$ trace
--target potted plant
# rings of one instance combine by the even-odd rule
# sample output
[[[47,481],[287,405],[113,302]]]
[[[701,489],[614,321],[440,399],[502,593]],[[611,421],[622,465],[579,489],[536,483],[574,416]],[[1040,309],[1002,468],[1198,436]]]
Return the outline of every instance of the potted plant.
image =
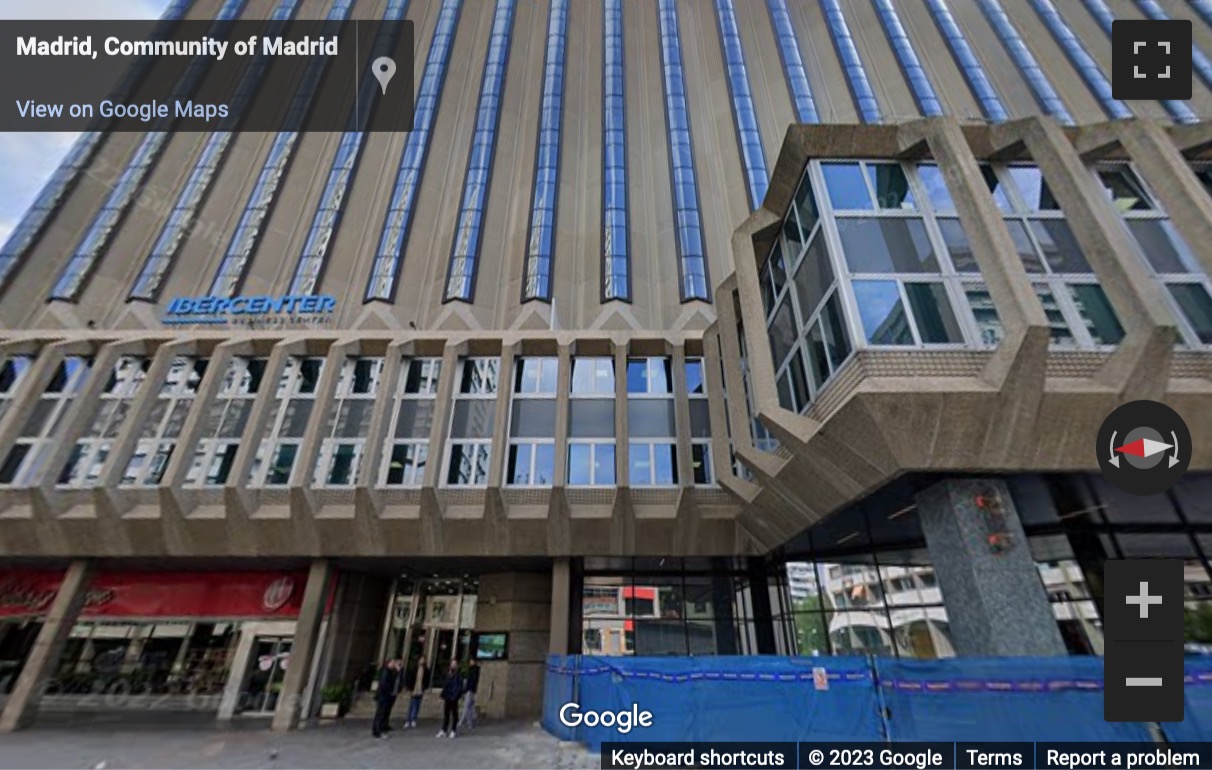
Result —
[[[331,683],[322,687],[321,694],[322,704],[320,714],[321,718],[328,719],[335,719],[343,717],[347,711],[352,693],[350,686],[342,683]]]

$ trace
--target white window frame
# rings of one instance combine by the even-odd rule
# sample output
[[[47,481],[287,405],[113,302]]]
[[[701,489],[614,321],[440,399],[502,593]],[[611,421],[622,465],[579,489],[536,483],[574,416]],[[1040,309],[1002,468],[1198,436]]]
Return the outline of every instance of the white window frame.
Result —
[[[568,487],[574,488],[613,487],[617,485],[617,442],[613,439],[574,439],[570,438],[568,444],[568,458],[566,471]],[[589,448],[589,472],[590,480],[588,484],[572,483],[572,450],[573,446],[584,446]],[[610,481],[600,480],[596,471],[598,447],[610,447],[614,455],[612,465],[613,472]]]
[[[263,372],[262,381],[257,391],[248,391],[245,382],[250,377],[249,366],[252,361],[260,361],[264,367],[268,368],[268,359],[264,357],[235,357],[230,360],[218,393],[206,407],[209,411],[222,404],[222,412],[219,417],[218,426],[222,426],[234,404],[241,404],[240,409],[247,409],[250,414],[257,395],[265,385]],[[230,468],[228,478],[216,483],[208,483],[213,470],[217,470],[216,461],[220,464],[229,447],[234,447],[234,451],[238,452],[242,440],[241,436],[222,438],[211,435],[199,437],[183,486],[190,488],[219,488],[230,480]]]
[[[503,485],[515,488],[549,488],[554,485],[558,462],[554,452],[556,437],[516,437],[512,435],[515,403],[519,401],[546,401],[551,403],[554,411],[556,407],[558,389],[559,357],[539,356],[517,357],[514,362],[515,373],[511,380],[513,386],[507,419],[507,448],[503,458]],[[529,464],[526,483],[515,483],[509,472],[510,463],[516,447],[529,446]],[[539,446],[551,446],[552,450],[551,480],[545,484],[535,482]],[[536,363],[540,367],[535,390],[521,390],[523,366],[528,362]],[[544,374],[554,368],[555,387],[549,391],[542,390]]]
[[[451,435],[456,414],[456,406],[461,401],[496,401],[501,384],[500,357],[467,357],[460,360],[446,433],[447,439],[443,454],[441,485],[443,488],[462,489],[486,489],[491,473],[492,451],[492,438],[456,438]],[[478,469],[482,462],[484,469],[484,480],[466,484],[453,483],[449,481],[450,469],[456,447],[472,447],[472,463]],[[461,388],[467,367],[476,367],[482,379],[495,362],[495,384],[490,392],[462,393]]]
[[[681,481],[677,465],[678,457],[676,439],[654,438],[646,438],[642,439],[629,439],[628,475],[627,482],[630,487],[637,488],[660,488],[665,489],[678,487]],[[655,450],[656,446],[670,446],[672,453],[672,471],[675,478],[669,483],[657,483],[655,465]],[[631,476],[631,468],[637,453],[637,448],[646,450],[648,457],[649,479],[648,483],[636,483]]]
[[[348,403],[359,402],[369,403],[371,410],[380,390],[385,364],[385,357],[363,356],[347,356],[343,363],[335,392],[324,427],[329,432],[323,436],[313,472],[313,485],[317,488],[353,488],[357,485],[358,477],[365,454],[367,436],[351,437],[339,437],[335,435],[340,422],[341,414]],[[340,450],[343,446],[352,446],[353,453],[348,482],[343,484],[329,483],[333,466]],[[370,393],[354,393],[353,388],[357,366],[361,361],[370,361],[372,367]]]
[[[249,488],[261,488],[280,489],[289,487],[291,479],[296,471],[299,459],[298,449],[302,444],[306,435],[297,437],[282,437],[281,432],[292,401],[297,400],[313,401],[313,406],[308,421],[314,417],[314,404],[328,363],[323,356],[291,356],[286,363],[273,395],[276,410],[265,432],[261,436],[247,483]],[[283,447],[292,445],[296,447],[287,478],[283,483],[267,483],[273,464]],[[302,393],[300,389],[304,364],[309,361],[319,361],[319,369],[316,375],[316,388],[310,393]]]
[[[19,435],[14,444],[13,451],[19,446],[28,446],[29,448],[16,471],[10,484],[0,486],[7,488],[27,486],[41,469],[62,438],[56,431],[79,390],[92,371],[93,365],[90,359],[80,356],[67,356],[55,367],[64,369],[65,379],[61,390],[53,392],[45,390],[39,395],[38,404],[48,401],[53,403],[37,434],[31,436]],[[74,372],[69,370],[73,362],[76,368]],[[25,423],[19,431],[24,432]]]
[[[403,401],[422,401],[436,404],[442,361],[441,357],[416,357],[405,359],[396,389],[389,429],[385,442],[379,475],[379,486],[383,488],[419,488],[423,485],[425,470],[429,461],[429,437],[403,439],[395,437]],[[413,466],[403,468],[403,478],[400,484],[392,484],[388,482],[395,448],[405,446],[414,447],[416,452],[423,451],[425,455],[419,465],[414,461]],[[406,393],[409,372],[412,366],[421,366],[418,393]]]
[[[691,412],[691,425],[687,426],[691,440],[691,461],[692,485],[702,487],[718,487],[718,482],[713,464],[712,437],[694,437],[693,432],[693,412]],[[687,383],[687,398],[691,403],[700,402],[708,405],[708,427],[710,432],[710,409],[706,375],[707,361],[704,357],[692,356],[684,358],[684,377]],[[696,363],[702,373],[703,388],[701,393],[690,392],[688,379],[685,370],[691,363]],[[704,455],[704,469],[706,480],[701,483],[694,479],[694,447],[701,447]]]
[[[209,363],[207,359],[201,357],[176,356],[155,400],[165,403],[165,410],[158,424],[144,424],[144,434],[138,440],[135,448],[128,460],[120,486],[125,487],[138,487],[155,486],[160,483],[180,439],[180,435],[166,436],[166,431],[179,407],[184,407],[184,418],[181,422],[182,429],[194,404],[201,379],[191,384],[191,378],[199,361]]]
[[[130,402],[135,399],[141,386],[145,383],[147,371],[151,363],[150,358],[139,356],[121,356],[110,371],[114,387],[99,394],[97,405],[84,435],[78,438],[68,459],[60,473],[56,486],[62,488],[91,488],[96,486],[117,436],[116,427],[122,423],[122,419],[114,420],[117,410],[109,411],[109,405],[124,401]],[[94,423],[107,412],[106,419],[95,436],[91,431]]]
[[[1099,171],[1112,170],[1125,170],[1143,192],[1150,207],[1146,210],[1131,210],[1119,212],[1132,243],[1149,275],[1156,280],[1178,326],[1181,338],[1178,343],[1181,348],[1206,349],[1212,345],[1201,341],[1185,313],[1170,291],[1170,287],[1176,285],[1200,285],[1212,298],[1212,280],[1206,272],[1163,273],[1158,271],[1144,253],[1143,249],[1128,224],[1133,221],[1149,220],[1169,224],[1179,239],[1171,240],[1176,250],[1185,251],[1193,264],[1198,264],[1187,243],[1174,227],[1171,217],[1161,206],[1155,193],[1132,163],[1120,161],[1092,164],[1091,172],[1100,188],[1105,189],[1099,176]]]

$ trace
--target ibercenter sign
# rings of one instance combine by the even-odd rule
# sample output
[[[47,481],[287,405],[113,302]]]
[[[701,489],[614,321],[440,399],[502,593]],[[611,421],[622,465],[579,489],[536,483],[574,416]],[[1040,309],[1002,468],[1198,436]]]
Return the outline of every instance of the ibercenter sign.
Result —
[[[316,320],[332,314],[336,308],[336,299],[330,295],[311,295],[255,296],[224,297],[214,296],[176,298],[169,302],[164,320],[165,324],[185,325],[194,324],[216,324],[263,321],[293,321]]]

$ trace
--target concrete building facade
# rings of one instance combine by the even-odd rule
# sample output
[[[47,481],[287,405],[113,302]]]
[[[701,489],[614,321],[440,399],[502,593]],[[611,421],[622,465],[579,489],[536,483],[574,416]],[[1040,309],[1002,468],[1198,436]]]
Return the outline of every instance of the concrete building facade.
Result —
[[[0,252],[0,677],[7,694],[0,730],[27,725],[39,707],[74,707],[101,692],[211,710],[221,719],[261,714],[285,730],[316,714],[329,684],[367,685],[367,666],[388,656],[430,662],[437,686],[449,662],[482,661],[481,708],[492,718],[538,714],[546,654],[1056,654],[1100,651],[1101,561],[1121,556],[1172,556],[1188,562],[1193,639],[1201,642],[1212,540],[1212,169],[1212,78],[1199,67],[1190,102],[1118,102],[1111,98],[1109,18],[1190,18],[1197,50],[1212,50],[1212,5],[1172,1],[740,0],[576,3],[566,0],[198,0],[172,4],[168,18],[411,19],[416,28],[416,123],[410,134],[85,134]],[[1164,497],[1130,500],[1101,481],[1094,446],[1099,424],[1118,404],[1143,397],[1175,407],[1195,437],[1188,478]],[[309,97],[303,65],[266,80]]]

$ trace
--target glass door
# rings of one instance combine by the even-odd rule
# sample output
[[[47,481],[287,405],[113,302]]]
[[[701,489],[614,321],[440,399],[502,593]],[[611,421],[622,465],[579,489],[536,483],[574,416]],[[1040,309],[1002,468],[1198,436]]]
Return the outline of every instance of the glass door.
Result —
[[[276,707],[293,645],[293,637],[256,637],[254,644],[244,689],[245,696],[242,700],[242,713],[253,715],[272,715]]]

